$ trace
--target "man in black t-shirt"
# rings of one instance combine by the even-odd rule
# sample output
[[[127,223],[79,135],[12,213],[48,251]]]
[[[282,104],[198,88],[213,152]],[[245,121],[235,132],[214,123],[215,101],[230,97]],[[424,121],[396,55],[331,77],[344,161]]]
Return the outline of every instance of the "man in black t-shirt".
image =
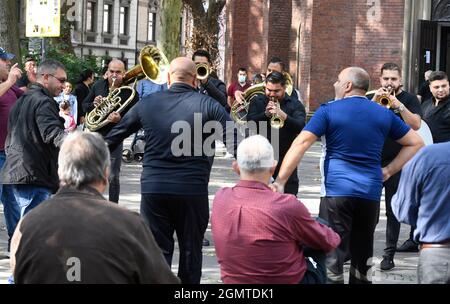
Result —
[[[440,71],[431,73],[430,78],[430,89],[433,95],[433,97],[423,102],[422,107],[424,115],[424,119],[429,126],[432,134],[434,143],[440,143],[450,141],[450,88],[447,73]]]
[[[372,99],[375,101],[390,88],[392,94],[390,98],[392,102],[390,108],[394,113],[413,129],[416,130],[420,129],[422,112],[419,101],[416,96],[401,89],[402,85],[401,69],[396,63],[386,63],[382,66],[380,80],[381,88],[376,91]],[[417,251],[419,246],[413,242],[412,237],[413,226],[411,229],[410,238],[397,250],[397,245],[400,229],[400,224],[392,213],[391,202],[393,195],[397,192],[401,171],[384,181],[387,223],[386,230],[386,246],[380,268],[383,270],[389,270],[396,266],[393,260],[395,251]],[[382,167],[388,165],[400,152],[402,146],[388,137],[384,145],[382,153]]]

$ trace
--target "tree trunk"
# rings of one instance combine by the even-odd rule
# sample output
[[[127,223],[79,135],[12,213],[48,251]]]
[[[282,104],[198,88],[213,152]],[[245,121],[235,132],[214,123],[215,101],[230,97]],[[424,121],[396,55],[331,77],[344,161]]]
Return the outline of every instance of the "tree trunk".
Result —
[[[17,0],[2,0],[0,8],[0,47],[4,48],[8,52],[14,54],[17,62],[21,63],[20,44],[19,38],[18,23],[18,15]]]
[[[160,30],[157,39],[158,46],[168,59],[170,61],[179,56],[180,56],[180,39],[181,35],[180,31],[181,23],[181,14],[182,4],[181,0],[161,0],[159,10],[160,8],[160,15],[159,22],[158,26]]]
[[[183,2],[191,12],[193,19],[193,24],[194,26],[192,36],[189,40],[188,48],[192,51],[199,49],[205,49],[211,54],[211,58],[214,66],[216,64],[219,54],[218,43],[219,37],[219,17],[226,2],[225,0],[208,0],[208,8],[206,12],[205,11],[202,0],[183,0]]]

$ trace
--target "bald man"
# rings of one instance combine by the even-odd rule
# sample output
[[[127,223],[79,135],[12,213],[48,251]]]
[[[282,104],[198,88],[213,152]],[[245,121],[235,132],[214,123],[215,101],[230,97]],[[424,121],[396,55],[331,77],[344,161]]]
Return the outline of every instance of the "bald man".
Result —
[[[371,265],[370,260],[373,254],[373,235],[378,219],[380,201],[383,181],[399,171],[404,164],[423,146],[423,141],[413,130],[391,111],[366,98],[365,94],[369,86],[369,74],[364,70],[357,67],[343,69],[334,85],[335,93],[335,100],[322,105],[295,140],[287,153],[281,166],[279,174],[273,186],[281,191],[295,167],[299,164],[305,152],[321,136],[325,147],[322,182],[322,195],[319,216],[329,221],[330,225],[340,236],[342,241],[338,248],[327,257],[328,278],[332,283],[344,283],[343,265],[348,249],[351,255],[350,283],[371,283],[371,278],[366,275]],[[381,168],[381,152],[387,136],[402,145],[402,149],[395,159],[385,167]]]
[[[202,261],[202,241],[209,221],[208,183],[214,155],[214,139],[224,139],[226,132],[217,132],[217,130],[226,130],[226,122],[232,122],[229,116],[221,105],[211,97],[196,92],[196,68],[193,61],[184,57],[173,59],[170,65],[168,79],[168,90],[152,94],[144,98],[130,110],[105,138],[111,149],[131,134],[143,127],[145,134],[146,148],[144,152],[143,169],[141,180],[141,214],[149,226],[169,265],[171,265],[174,247],[173,233],[176,232],[180,250],[180,257],[178,275],[184,284],[200,284]],[[211,136],[211,130],[215,130],[215,136]]]
[[[91,111],[101,102],[102,98],[108,96],[110,91],[123,85],[123,78],[125,74],[125,65],[121,60],[113,59],[108,65],[108,69],[106,73],[107,77],[99,80],[94,84],[90,92],[83,102],[83,109],[87,116],[90,111]],[[120,144],[116,146],[116,149],[111,151],[111,173],[109,179],[109,200],[118,204],[120,192],[120,173],[122,157],[123,143]],[[110,131],[121,119],[121,115],[115,111],[109,114],[107,119],[110,123],[105,126],[97,131],[103,136],[106,136]],[[127,108],[128,109],[140,99],[137,93],[136,96]],[[123,100],[128,97],[122,96]]]

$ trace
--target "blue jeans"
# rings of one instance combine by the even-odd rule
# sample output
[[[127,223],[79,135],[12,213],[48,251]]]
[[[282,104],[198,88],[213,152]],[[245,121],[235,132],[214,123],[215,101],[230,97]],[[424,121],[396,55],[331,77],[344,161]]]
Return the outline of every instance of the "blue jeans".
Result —
[[[3,209],[8,236],[8,252],[10,245],[11,239],[14,232],[16,226],[20,218],[20,209],[18,204],[17,204],[10,188],[7,187],[0,184],[0,200],[3,205]],[[0,171],[3,166],[6,157],[4,151],[0,151]]]
[[[5,210],[5,218],[8,234],[11,238],[20,218],[21,218],[27,213],[42,202],[48,199],[51,195],[51,190],[47,188],[38,186],[17,184],[11,185],[3,185],[3,196],[2,200]]]

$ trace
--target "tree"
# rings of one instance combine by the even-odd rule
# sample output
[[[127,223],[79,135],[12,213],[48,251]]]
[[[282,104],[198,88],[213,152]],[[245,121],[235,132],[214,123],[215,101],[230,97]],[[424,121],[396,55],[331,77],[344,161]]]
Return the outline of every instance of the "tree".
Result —
[[[0,9],[0,46],[7,50],[9,53],[13,53],[16,57],[20,64],[20,45],[18,27],[18,17],[17,13],[18,11],[17,6],[18,0],[3,0]]]
[[[75,54],[71,39],[71,29],[74,25],[74,21],[69,21],[69,18],[67,17],[68,9],[75,5],[73,0],[72,1],[68,0],[63,0],[65,1],[61,1],[60,14],[60,36],[56,37],[50,38],[50,44],[57,49],[62,52],[70,54],[75,55]]]
[[[166,56],[169,61],[179,56],[180,52],[180,25],[181,27],[180,13],[182,8],[182,4],[181,0],[161,0],[159,8],[160,10],[159,26],[160,30],[157,40],[159,47]]]
[[[225,0],[183,0],[184,5],[189,9],[193,19],[193,29],[192,36],[188,41],[187,47],[192,51],[199,49],[205,49],[210,53],[213,64],[216,64],[219,56],[218,42],[219,38],[219,17],[226,2]]]

